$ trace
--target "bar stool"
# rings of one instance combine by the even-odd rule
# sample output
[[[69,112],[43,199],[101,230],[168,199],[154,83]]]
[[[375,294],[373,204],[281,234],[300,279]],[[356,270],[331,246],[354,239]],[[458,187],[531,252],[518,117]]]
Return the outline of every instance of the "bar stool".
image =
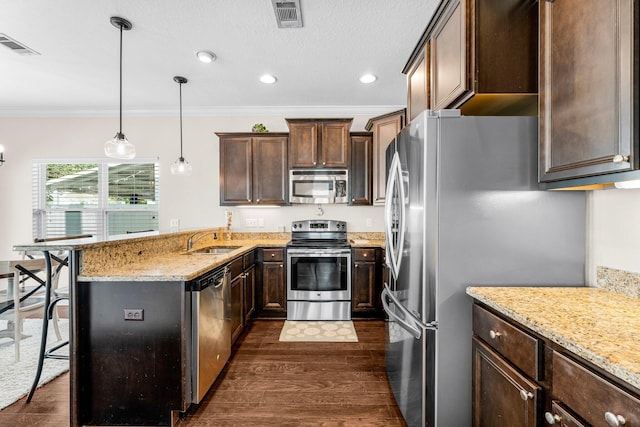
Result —
[[[44,359],[48,359],[70,360],[68,355],[55,354],[58,350],[70,344],[68,340],[58,344],[47,350],[46,346],[47,342],[48,322],[53,318],[55,309],[57,304],[62,301],[70,301],[69,295],[63,295],[55,294],[52,290],[53,277],[54,272],[52,260],[58,263],[58,268],[70,266],[68,260],[69,256],[68,252],[65,256],[52,255],[49,249],[41,249],[46,265],[46,287],[41,342],[40,346],[38,366],[35,378],[30,391],[25,402],[30,402],[37,387],[42,373]],[[40,239],[35,239],[35,243],[42,243],[63,240],[69,240],[93,237],[89,233],[84,235],[68,236],[58,238]],[[58,275],[59,269],[56,273]]]

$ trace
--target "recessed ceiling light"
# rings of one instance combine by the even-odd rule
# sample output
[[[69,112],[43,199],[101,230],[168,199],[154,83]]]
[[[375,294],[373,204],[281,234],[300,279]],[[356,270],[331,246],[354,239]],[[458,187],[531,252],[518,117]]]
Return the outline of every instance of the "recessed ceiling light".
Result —
[[[368,84],[373,82],[377,80],[377,78],[375,75],[369,74],[364,74],[364,75],[359,78],[361,79],[359,79],[361,83]]]
[[[260,81],[263,83],[268,84],[272,84],[276,82],[277,80],[275,76],[269,74],[265,74],[260,77]]]
[[[195,54],[199,60],[204,63],[210,63],[216,60],[216,56],[213,52],[207,51],[199,51]]]

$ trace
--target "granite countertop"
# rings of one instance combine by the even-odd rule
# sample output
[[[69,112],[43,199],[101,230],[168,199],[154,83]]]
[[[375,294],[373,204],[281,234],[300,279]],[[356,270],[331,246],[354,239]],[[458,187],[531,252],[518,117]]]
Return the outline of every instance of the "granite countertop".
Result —
[[[349,243],[350,243],[352,247],[376,247],[385,248],[385,240],[383,239],[349,239]]]
[[[604,289],[583,287],[579,288],[537,287],[526,288],[510,287],[468,287],[467,294],[548,339],[556,343],[640,390],[640,300]]]
[[[250,240],[234,240],[226,241],[222,240],[213,244],[207,244],[206,247],[215,246],[226,247],[235,246],[240,248],[224,254],[193,254],[200,246],[188,252],[183,251],[164,253],[129,264],[125,267],[117,263],[107,262],[99,268],[94,270],[89,274],[81,274],[77,277],[79,281],[184,281],[191,280],[248,252],[258,247],[285,247],[290,239],[254,239]]]

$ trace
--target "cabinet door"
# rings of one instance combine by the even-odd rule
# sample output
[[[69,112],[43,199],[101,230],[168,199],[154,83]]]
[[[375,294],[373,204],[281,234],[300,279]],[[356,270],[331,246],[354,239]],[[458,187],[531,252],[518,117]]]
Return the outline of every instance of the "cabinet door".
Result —
[[[314,122],[304,122],[302,123],[289,123],[290,134],[289,139],[289,167],[293,168],[300,167],[313,168],[318,165],[318,124]]]
[[[243,274],[240,274],[231,280],[230,287],[230,301],[231,323],[232,343],[235,341],[242,331],[243,327]]]
[[[243,283],[244,289],[244,299],[243,303],[244,311],[243,316],[245,326],[253,315],[255,311],[255,266],[252,266],[244,272],[244,279]]]
[[[263,301],[262,308],[265,310],[286,311],[286,306],[285,270],[283,262],[264,262],[263,267],[263,290]]]
[[[378,308],[376,303],[378,296],[376,290],[376,266],[375,262],[356,262],[353,264],[352,295],[352,310],[355,312],[369,312],[374,311]]]
[[[430,104],[429,89],[430,91],[429,80],[429,62],[430,58],[428,53],[431,45],[428,41],[426,48],[421,51],[410,68],[407,74],[408,98],[407,102],[409,121],[412,120],[422,112],[429,108]]]
[[[287,204],[287,186],[288,178],[287,155],[287,137],[257,137],[253,139],[253,195],[255,204],[278,205],[282,205]]]
[[[473,427],[508,425],[512,427],[536,427],[539,419],[537,410],[541,393],[541,388],[518,372],[505,360],[474,337],[473,342]]]
[[[630,0],[557,0],[553,2],[540,0],[540,151],[540,181],[549,181],[628,170],[637,166],[637,155],[634,151],[634,134],[633,111],[634,80],[637,76],[637,56],[634,64],[634,29],[634,2]]]
[[[227,205],[250,204],[252,200],[252,139],[248,137],[220,137],[220,205]]]
[[[373,167],[372,171],[373,175],[373,205],[384,205],[386,189],[386,150],[389,144],[393,141],[404,125],[405,117],[405,110],[401,110],[391,115],[387,116],[378,120],[372,119],[372,126],[370,130],[373,132]]]
[[[431,60],[431,109],[437,110],[446,108],[469,90],[467,66],[468,60],[466,34],[466,5],[468,0],[454,0],[450,4],[441,21],[435,28],[430,40]]]
[[[351,165],[349,178],[350,192],[350,205],[371,205],[371,196],[372,192],[371,188],[372,176],[372,136],[351,136]]]
[[[349,143],[350,145],[349,133],[350,123],[332,123],[322,123],[321,128],[321,149],[322,157],[320,160],[322,167],[336,167],[347,168],[349,165]]]

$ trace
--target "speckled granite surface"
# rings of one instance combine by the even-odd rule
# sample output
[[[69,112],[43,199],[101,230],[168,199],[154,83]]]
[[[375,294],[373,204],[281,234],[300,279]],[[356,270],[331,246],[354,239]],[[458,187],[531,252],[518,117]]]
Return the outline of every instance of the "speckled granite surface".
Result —
[[[509,317],[617,377],[640,389],[640,299],[597,288],[545,288],[469,287],[467,294]]]
[[[348,232],[348,237],[350,244],[354,247],[378,247],[385,248],[385,237],[383,232]]]
[[[202,245],[198,244],[195,248],[214,246],[235,246],[239,248],[225,254],[194,254],[193,251],[185,252],[182,247],[176,251],[155,254],[151,256],[140,256],[137,260],[129,255],[126,265],[121,263],[119,259],[115,256],[108,257],[100,262],[96,260],[92,263],[85,263],[83,268],[78,278],[79,281],[182,281],[190,280],[245,253],[258,247],[284,247],[290,239],[262,239],[243,240],[231,239],[233,240],[210,241]]]
[[[640,274],[611,268],[598,266],[596,270],[597,278],[597,287],[609,290],[629,296],[637,298],[640,298]]]

